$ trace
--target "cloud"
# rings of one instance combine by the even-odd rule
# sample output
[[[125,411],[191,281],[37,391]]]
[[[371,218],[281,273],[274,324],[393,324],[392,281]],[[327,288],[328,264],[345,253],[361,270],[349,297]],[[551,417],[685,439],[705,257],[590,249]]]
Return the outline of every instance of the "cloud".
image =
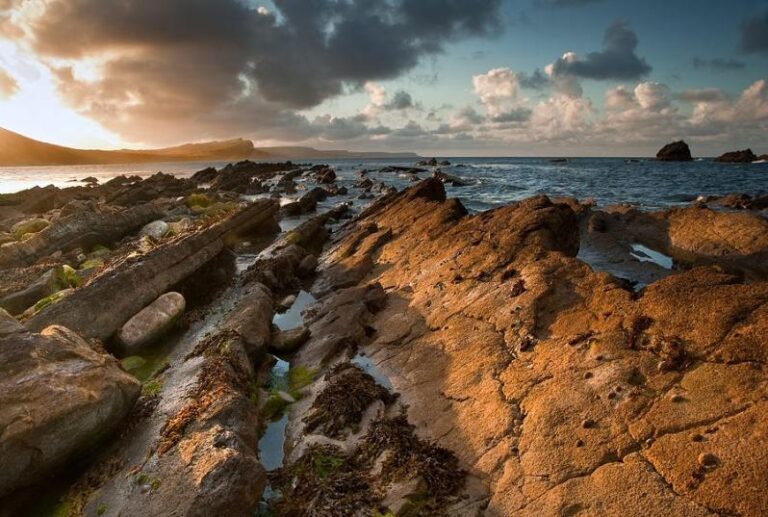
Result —
[[[703,89],[693,89],[685,90],[677,94],[676,98],[684,102],[693,103],[700,103],[705,102],[707,103],[725,101],[726,97],[725,93],[721,90],[717,88],[705,88]]]
[[[721,58],[703,59],[705,58],[693,57],[692,62],[695,69],[709,68],[716,71],[740,70],[745,68],[746,64],[742,61],[731,58],[725,59]]]
[[[539,90],[544,88],[550,84],[550,77],[540,69],[538,68],[530,75],[523,72],[519,72],[516,74],[518,82],[521,88],[536,90]]]
[[[402,0],[349,2],[334,0],[273,0],[274,10],[259,9],[237,0],[48,0],[33,14],[14,21],[18,30],[23,31],[23,42],[32,46],[57,72],[65,98],[79,110],[129,138],[167,138],[172,127],[175,138],[186,138],[177,129],[184,127],[202,137],[223,132],[229,119],[238,124],[228,131],[248,130],[244,119],[250,116],[253,132],[279,121],[289,121],[305,128],[312,125],[289,111],[314,107],[326,100],[372,81],[391,79],[415,68],[423,58],[442,52],[444,44],[473,36],[490,36],[500,31],[500,0]],[[98,73],[88,82],[77,74],[78,66],[86,59],[97,64]]]
[[[741,46],[743,50],[749,53],[763,53],[768,54],[768,9],[764,10],[749,18],[742,24],[741,41]]]
[[[546,7],[553,7],[557,8],[568,7],[575,7],[598,3],[604,2],[606,0],[535,0],[535,4],[539,6]]]
[[[635,54],[638,42],[638,38],[627,22],[622,20],[617,20],[607,28],[604,38],[602,51],[589,53],[585,56],[581,57],[572,52],[567,53],[561,58],[547,68],[552,77],[561,76],[572,76],[585,79],[605,80],[609,79],[626,80],[639,78],[649,74],[652,68],[646,61]]]
[[[0,68],[0,98],[6,98],[10,97],[15,94],[18,90],[18,84],[16,80],[6,72]]]
[[[415,106],[411,95],[407,92],[403,90],[398,90],[394,95],[391,101],[384,105],[385,110],[392,111],[398,111],[405,110],[411,108]]]

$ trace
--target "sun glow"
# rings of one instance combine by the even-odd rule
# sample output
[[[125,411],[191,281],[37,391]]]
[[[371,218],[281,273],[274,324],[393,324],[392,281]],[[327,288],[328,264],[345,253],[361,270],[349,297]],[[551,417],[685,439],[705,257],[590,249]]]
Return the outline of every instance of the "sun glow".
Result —
[[[56,78],[48,67],[19,46],[8,40],[0,40],[0,67],[18,83],[18,90],[6,98],[0,97],[0,126],[36,139],[67,146],[94,148],[110,148],[119,147],[122,143],[119,137],[105,129],[99,124],[78,113],[64,104],[56,89]],[[98,68],[96,63],[83,62],[75,69],[79,76],[94,77]]]

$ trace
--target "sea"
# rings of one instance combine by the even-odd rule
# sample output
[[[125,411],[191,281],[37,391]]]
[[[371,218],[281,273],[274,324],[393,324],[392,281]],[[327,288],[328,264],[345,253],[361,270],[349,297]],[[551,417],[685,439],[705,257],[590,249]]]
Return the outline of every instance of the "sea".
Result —
[[[691,162],[662,162],[646,159],[606,158],[573,158],[564,162],[541,158],[447,158],[452,165],[440,167],[442,171],[459,177],[471,185],[459,187],[447,186],[448,196],[459,198],[471,212],[483,211],[534,195],[544,194],[552,197],[569,196],[582,200],[591,199],[599,206],[623,203],[649,210],[686,205],[700,196],[721,195],[732,193],[768,194],[768,163],[738,164],[722,164],[706,158]],[[16,167],[0,167],[0,193],[11,193],[35,186],[54,185],[64,187],[83,184],[79,181],[92,175],[102,182],[119,175],[135,175],[146,177],[160,171],[182,177],[187,177],[206,167],[222,168],[228,162],[182,162],[129,165],[111,165]],[[326,163],[336,170],[339,185],[349,187],[351,199],[360,194],[351,187],[359,180],[359,171],[366,169],[370,177],[401,189],[412,184],[407,174],[376,172],[387,166],[415,166],[413,159],[346,159],[317,161],[312,163]],[[424,178],[432,174],[429,168],[418,176]]]

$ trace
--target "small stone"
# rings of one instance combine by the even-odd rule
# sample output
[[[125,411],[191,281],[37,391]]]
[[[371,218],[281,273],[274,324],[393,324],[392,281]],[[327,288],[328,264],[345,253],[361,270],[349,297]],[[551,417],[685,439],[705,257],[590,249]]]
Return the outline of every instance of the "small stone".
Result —
[[[654,439],[653,438],[649,438],[645,440],[645,443],[646,447],[650,447],[654,443]]]
[[[617,395],[615,392],[612,391],[608,393],[607,398],[610,400],[615,399]]]
[[[707,470],[711,470],[715,468],[719,465],[719,460],[714,454],[710,453],[703,453],[698,456],[697,461],[698,466],[703,469]]]
[[[590,379],[594,377],[594,374],[591,372],[587,372],[585,373],[584,374],[584,379]]]
[[[680,403],[684,401],[685,400],[683,396],[678,393],[674,393],[676,394],[671,395],[670,400],[671,402],[676,403]]]
[[[169,224],[162,220],[158,220],[147,224],[139,231],[139,237],[148,236],[154,239],[159,239],[163,237],[170,232],[171,228],[170,228]]]
[[[580,448],[585,446],[585,442],[583,440],[579,439],[576,443],[576,447],[578,447]]]
[[[582,421],[582,428],[586,429],[590,429],[595,427],[596,426],[596,422],[594,420],[590,419],[586,419]]]
[[[691,440],[694,442],[702,442],[704,441],[704,437],[700,434],[696,433],[691,435]]]

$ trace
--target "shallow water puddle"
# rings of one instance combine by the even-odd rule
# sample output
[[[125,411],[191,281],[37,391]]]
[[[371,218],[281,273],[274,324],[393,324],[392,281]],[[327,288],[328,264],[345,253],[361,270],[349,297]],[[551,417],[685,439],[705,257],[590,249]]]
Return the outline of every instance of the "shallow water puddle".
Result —
[[[273,323],[281,330],[289,330],[297,328],[303,324],[303,319],[302,312],[309,306],[313,304],[317,301],[310,293],[302,290],[297,296],[296,300],[286,312],[274,316]]]
[[[351,363],[361,368],[364,372],[368,374],[381,386],[389,390],[393,390],[393,386],[388,377],[381,372],[371,360],[370,358],[360,353],[358,353],[351,361]]]
[[[630,245],[635,252],[630,255],[641,262],[652,262],[665,269],[670,270],[673,268],[674,262],[672,258],[666,255],[639,244],[635,243]]]
[[[267,471],[272,471],[282,466],[284,457],[285,432],[288,421],[288,417],[286,412],[282,410],[282,415],[276,420],[271,421],[267,425],[264,433],[259,442],[258,446],[261,462],[264,467]],[[288,383],[287,378],[290,368],[289,363],[279,358],[275,357],[276,361],[270,372],[270,390],[284,390]]]

